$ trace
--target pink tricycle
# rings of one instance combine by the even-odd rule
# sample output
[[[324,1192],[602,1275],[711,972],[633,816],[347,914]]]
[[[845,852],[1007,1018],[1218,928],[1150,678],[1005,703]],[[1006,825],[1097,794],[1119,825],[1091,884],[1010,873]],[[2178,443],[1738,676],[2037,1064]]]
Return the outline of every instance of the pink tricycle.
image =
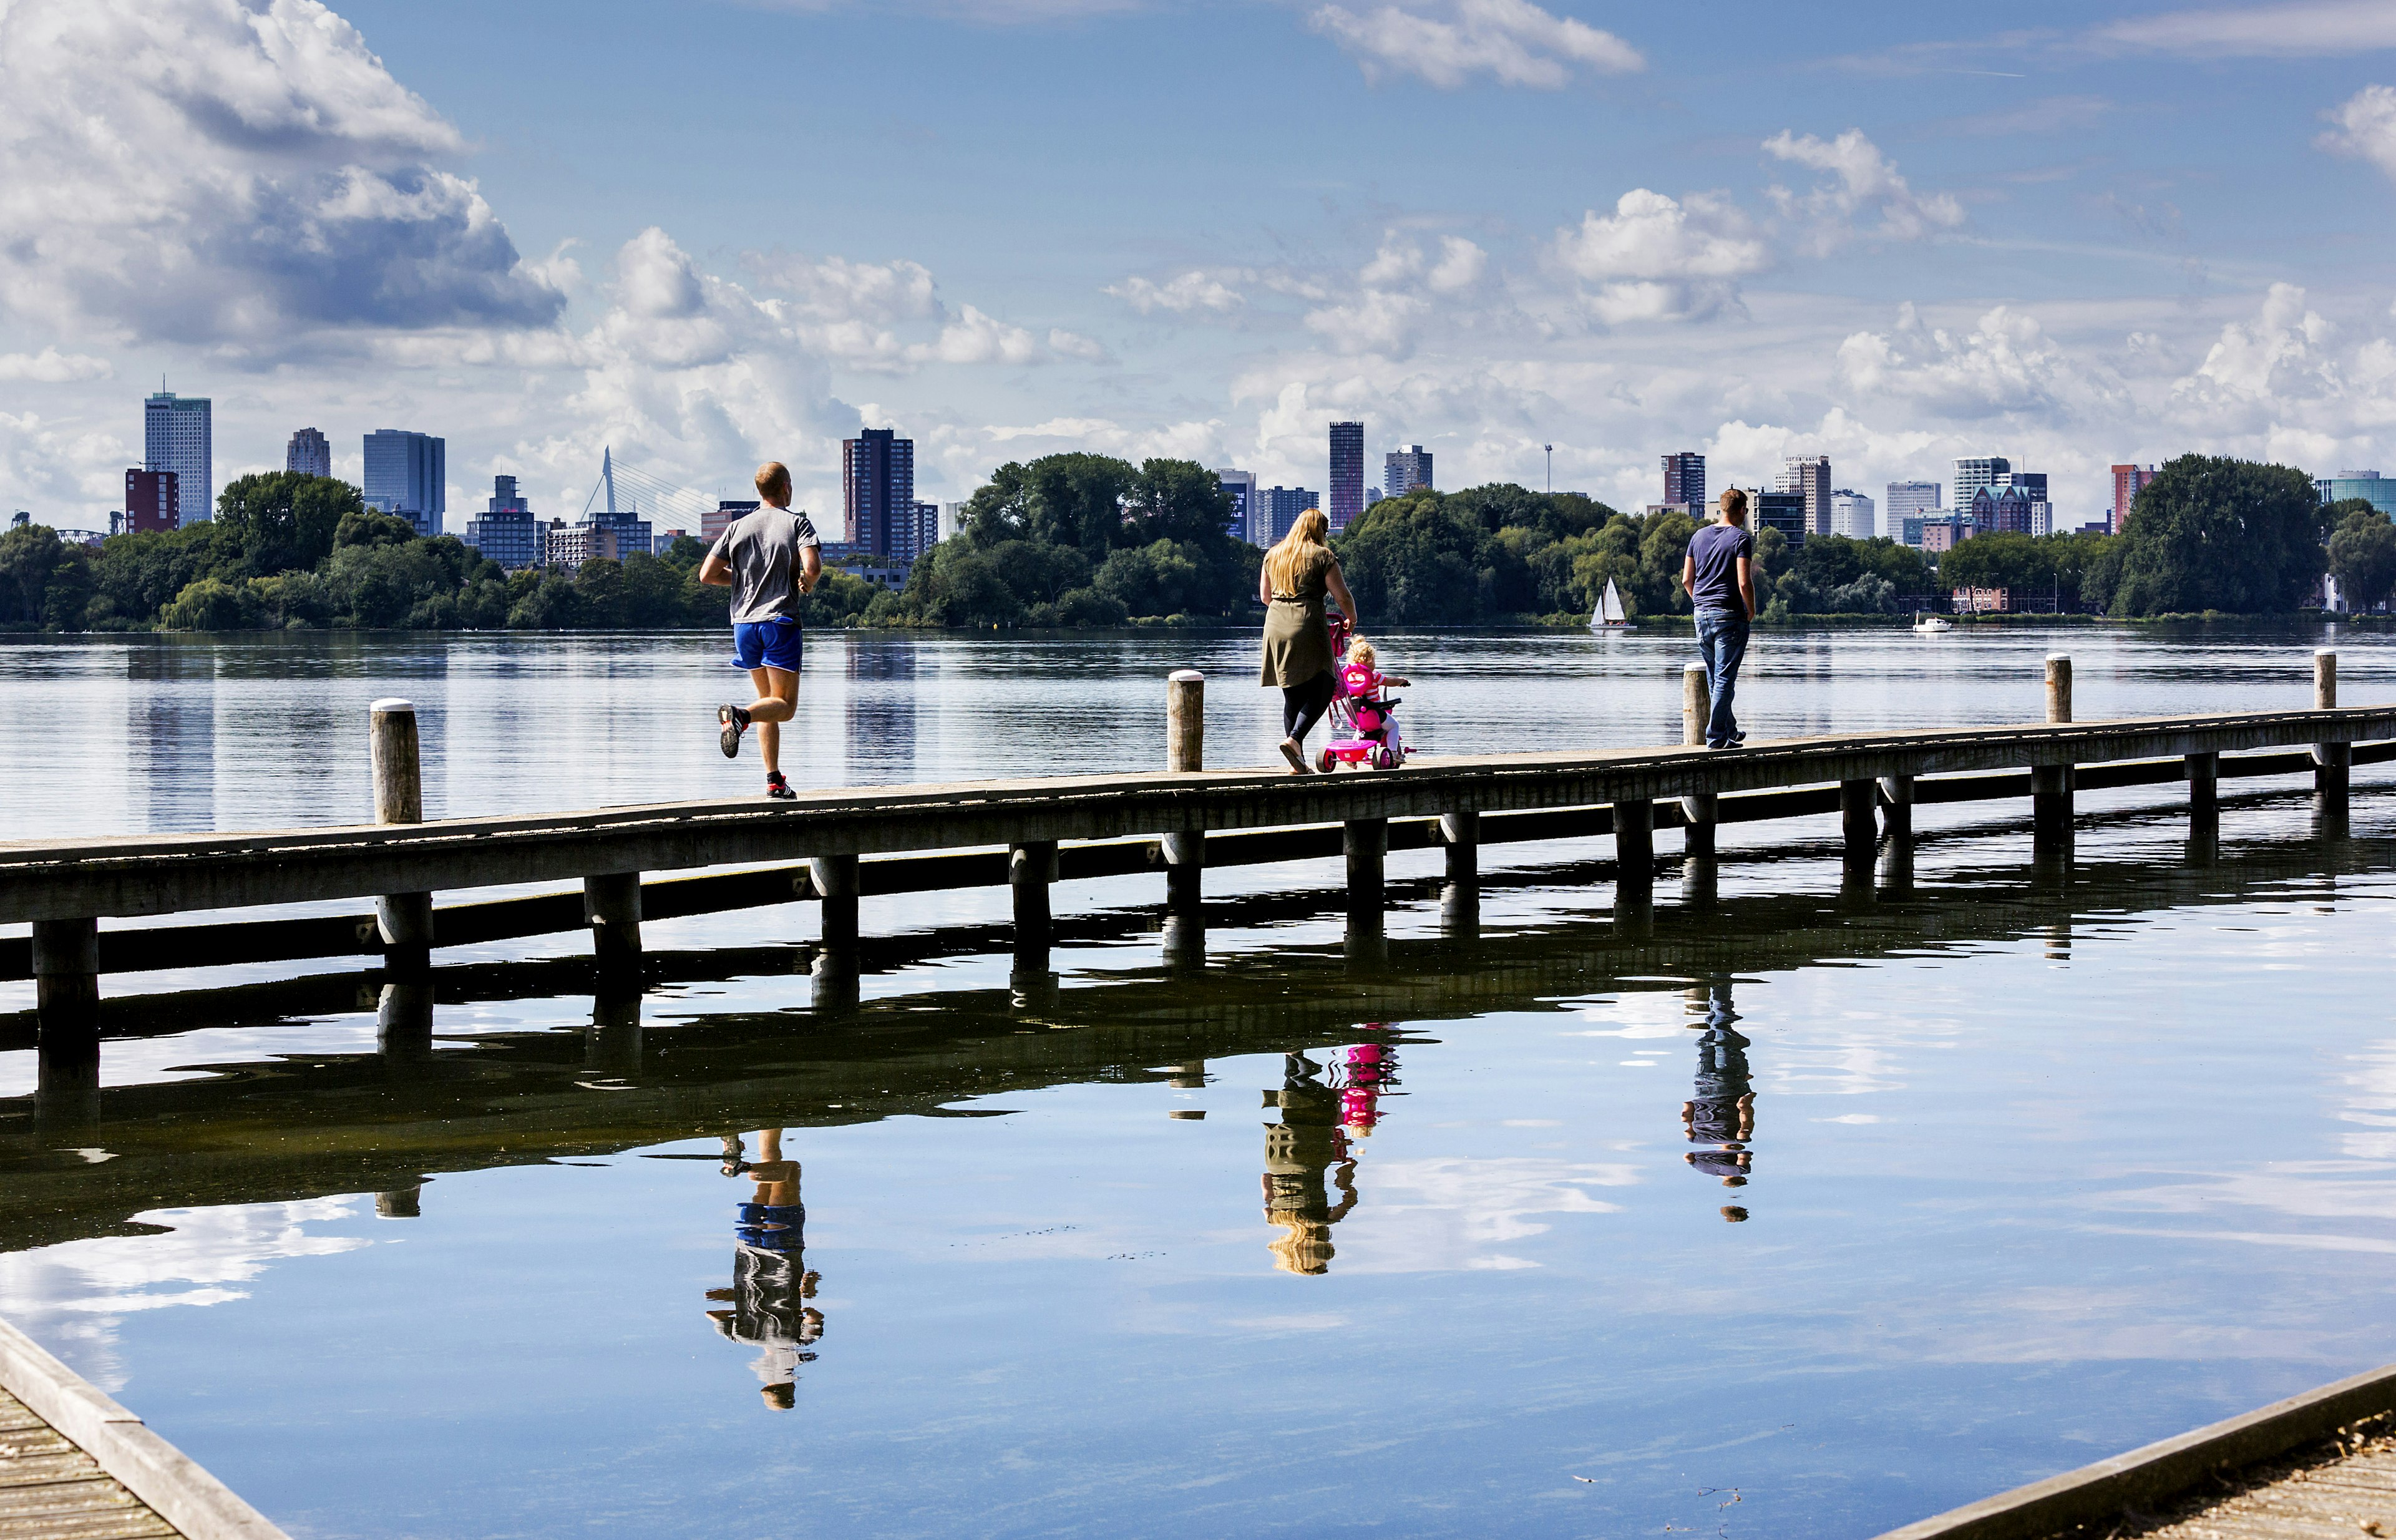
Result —
[[[1375,667],[1376,654],[1371,643],[1358,639],[1347,649],[1347,659],[1337,670],[1337,689],[1330,709],[1334,736],[1317,756],[1317,769],[1329,775],[1344,764],[1395,770],[1403,765],[1408,753],[1393,713],[1398,701],[1385,693],[1386,686],[1407,686],[1411,681],[1380,673]],[[1334,628],[1336,637],[1345,628]]]

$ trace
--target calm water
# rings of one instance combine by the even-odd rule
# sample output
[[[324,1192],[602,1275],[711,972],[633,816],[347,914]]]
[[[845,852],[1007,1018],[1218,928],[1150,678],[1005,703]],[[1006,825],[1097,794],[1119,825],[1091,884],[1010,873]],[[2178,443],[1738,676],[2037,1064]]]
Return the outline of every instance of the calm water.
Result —
[[[433,1054],[378,1056],[371,975],[263,969],[122,979],[98,1125],[36,1126],[30,1054],[0,1054],[0,1308],[300,1536],[1351,1533],[1858,1536],[2396,1357],[2396,1038],[2384,976],[2396,874],[2396,787],[2361,771],[2350,833],[2323,836],[2295,782],[2232,783],[2218,843],[2195,843],[2163,792],[2086,795],[2076,865],[2034,870],[2014,807],[1930,809],[1911,886],[1841,890],[1831,820],[1734,828],[1713,888],[1666,871],[1652,917],[1612,913],[1606,842],[1508,848],[1472,940],[1443,934],[1429,856],[1399,856],[1388,955],[1342,952],[1336,863],[1210,876],[1210,960],[1197,978],[1161,965],[1152,882],[1075,884],[1054,999],[1010,995],[999,895],[868,901],[873,970],[855,1010],[812,1005],[802,908],[651,925],[663,980],[638,1002],[592,1002],[573,940],[446,953]],[[364,702],[404,692],[426,713],[430,799],[451,813],[742,790],[708,729],[727,670],[710,641],[309,639],[0,647],[0,837],[325,821],[361,815]],[[792,778],[820,784],[1151,763],[1165,671],[1207,669],[1211,763],[1258,763],[1271,737],[1245,638],[991,644],[816,638]],[[2309,703],[2309,631],[2165,638],[2086,631],[1932,640],[1881,633],[1766,640],[1750,680],[1759,731],[2033,718],[2048,649],[2075,656],[2081,715]],[[1679,642],[1392,637],[1413,734],[1431,751],[1677,737]],[[2348,699],[2383,699],[2396,652],[2340,636]]]

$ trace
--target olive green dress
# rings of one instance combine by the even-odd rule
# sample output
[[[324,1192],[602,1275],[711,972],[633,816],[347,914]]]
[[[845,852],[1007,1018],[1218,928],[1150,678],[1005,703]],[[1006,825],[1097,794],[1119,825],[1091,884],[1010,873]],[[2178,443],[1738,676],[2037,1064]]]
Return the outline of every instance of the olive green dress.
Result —
[[[1336,668],[1324,610],[1328,574],[1338,563],[1328,547],[1309,546],[1298,571],[1295,593],[1276,593],[1269,609],[1262,638],[1261,685],[1287,688],[1305,684]]]

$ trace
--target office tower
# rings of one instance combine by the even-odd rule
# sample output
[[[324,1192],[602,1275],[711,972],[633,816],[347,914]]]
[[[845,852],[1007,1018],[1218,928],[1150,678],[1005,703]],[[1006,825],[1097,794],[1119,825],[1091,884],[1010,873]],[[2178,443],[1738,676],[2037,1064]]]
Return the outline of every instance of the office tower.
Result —
[[[145,399],[145,470],[154,472],[166,471],[177,475],[178,503],[183,520],[193,524],[210,520],[213,512],[212,446],[212,401],[208,398],[180,397],[164,390]]]
[[[319,430],[310,427],[299,430],[291,435],[286,447],[286,472],[317,477],[328,477],[332,474],[328,440]]]
[[[1707,499],[1705,456],[1696,452],[1682,452],[1662,456],[1664,477],[1663,504],[1686,506],[1702,517]]]
[[[1364,424],[1360,421],[1330,423],[1329,428],[1329,505],[1324,509],[1334,532],[1345,529],[1348,523],[1364,510]]]
[[[1830,495],[1830,533],[1855,539],[1868,539],[1876,537],[1876,507],[1873,499],[1867,495],[1845,489],[1833,489]]]
[[[1923,543],[1923,521],[1939,511],[1943,491],[1942,483],[1915,480],[1886,484],[1884,503],[1887,533],[1900,543],[1919,549]]]
[[[1219,484],[1232,500],[1232,514],[1226,527],[1233,538],[1258,544],[1265,543],[1258,539],[1257,516],[1257,476],[1252,472],[1233,468],[1219,468],[1216,471]]]
[[[887,564],[910,540],[909,527],[914,508],[912,440],[897,438],[893,430],[865,430],[859,438],[844,441],[844,541],[873,559],[874,564]]]
[[[1959,513],[1969,510],[1976,492],[1986,486],[2001,486],[2012,471],[2009,460],[2002,457],[1959,458],[1954,460],[1953,493],[1951,507]]]
[[[2113,494],[2112,507],[2108,518],[2108,533],[2120,533],[2140,490],[2154,479],[2157,472],[2152,465],[2143,468],[2132,463],[2110,465]],[[2362,473],[2376,481],[2376,471]],[[2396,485],[2389,489],[2396,493]]]
[[[1300,513],[1309,510],[1319,509],[1321,505],[1316,494],[1308,489],[1274,486],[1259,490],[1258,495],[1265,523],[1264,538],[1253,543],[1269,547],[1286,536]]]
[[[716,509],[702,513],[699,538],[712,547],[728,525],[760,508],[763,504],[757,499],[737,500],[720,500]],[[823,536],[819,530],[819,539]]]
[[[1757,534],[1767,528],[1781,530],[1792,550],[1802,546],[1811,527],[1804,493],[1793,490],[1764,491],[1758,489],[1750,492],[1750,529]]]
[[[953,501],[938,504],[938,538],[943,540],[953,538],[962,532],[968,521],[967,501]]]
[[[1811,533],[1830,533],[1830,461],[1827,456],[1787,457],[1776,490],[1801,494],[1804,500],[1806,529]]]
[[[179,478],[176,472],[128,469],[126,474],[125,531],[128,533],[168,531],[180,526]]]
[[[1976,490],[1972,502],[1963,511],[1967,512],[1977,534],[2040,534],[2039,526],[2045,515],[2046,506],[2043,498],[2033,498],[2030,489],[2009,485],[1983,486]]]
[[[919,501],[912,504],[912,517],[910,523],[910,538],[900,564],[910,564],[937,544],[939,538],[939,507],[938,503]]]
[[[542,531],[519,489],[515,475],[495,475],[493,494],[484,513],[468,521],[464,543],[508,570],[517,570],[539,564],[542,558]]]
[[[1396,497],[1418,488],[1433,488],[1433,455],[1418,444],[1404,450],[1385,455],[1384,492],[1387,496]]]
[[[446,439],[414,431],[384,429],[364,435],[364,501],[368,507],[409,520],[419,535],[431,538],[442,533],[442,516],[446,509]]]

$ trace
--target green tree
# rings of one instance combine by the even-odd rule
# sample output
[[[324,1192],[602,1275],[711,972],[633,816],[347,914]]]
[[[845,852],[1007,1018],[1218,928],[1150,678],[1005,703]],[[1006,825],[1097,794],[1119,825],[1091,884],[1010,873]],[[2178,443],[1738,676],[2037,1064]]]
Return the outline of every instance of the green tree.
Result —
[[[2297,469],[2190,454],[2167,463],[2139,493],[2122,530],[2121,572],[2111,598],[2111,612],[2122,617],[2209,610],[2245,614],[2296,611],[2325,567],[2322,511],[2309,474]]]
[[[2396,591],[2396,525],[2387,514],[2363,499],[2347,499],[2326,510],[2339,519],[2328,544],[2328,565],[2349,609],[2371,610]]]
[[[45,623],[51,578],[64,554],[64,542],[47,526],[31,524],[0,534],[0,631],[28,631],[40,629]]]
[[[285,472],[250,474],[233,481],[218,497],[217,522],[239,539],[243,568],[252,576],[265,577],[289,570],[309,570],[330,555],[342,517],[365,511],[358,489],[338,479]]]
[[[165,608],[161,620],[165,629],[177,631],[226,631],[260,629],[267,621],[259,597],[245,582],[208,576],[188,585]]]

